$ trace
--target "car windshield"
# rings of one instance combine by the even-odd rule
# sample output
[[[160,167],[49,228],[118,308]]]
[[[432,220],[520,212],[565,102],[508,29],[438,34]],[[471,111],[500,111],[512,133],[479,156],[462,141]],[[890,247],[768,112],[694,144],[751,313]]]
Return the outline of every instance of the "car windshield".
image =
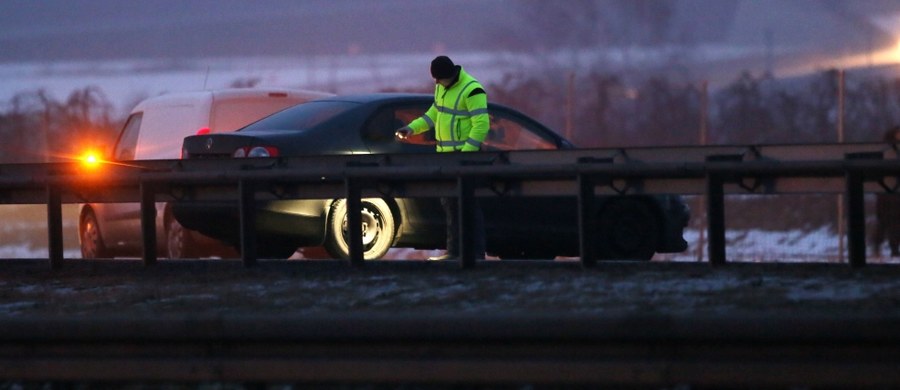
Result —
[[[258,121],[245,127],[239,131],[279,130],[292,131],[300,131],[314,127],[331,119],[355,107],[359,107],[359,103],[335,101],[315,101],[305,103],[289,108]]]

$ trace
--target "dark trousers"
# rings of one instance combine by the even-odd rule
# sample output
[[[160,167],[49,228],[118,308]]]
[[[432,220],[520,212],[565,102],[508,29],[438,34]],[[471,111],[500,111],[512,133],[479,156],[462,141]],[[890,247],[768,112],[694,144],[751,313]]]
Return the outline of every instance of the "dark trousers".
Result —
[[[450,198],[441,198],[441,203],[444,209],[446,217],[447,233],[447,253],[453,256],[460,256],[460,239],[461,227],[458,222],[459,220],[459,207],[457,198],[452,197]],[[475,198],[473,204],[474,210],[474,224],[473,228],[475,253],[475,258],[484,258],[486,245],[484,222],[484,218],[479,201]]]

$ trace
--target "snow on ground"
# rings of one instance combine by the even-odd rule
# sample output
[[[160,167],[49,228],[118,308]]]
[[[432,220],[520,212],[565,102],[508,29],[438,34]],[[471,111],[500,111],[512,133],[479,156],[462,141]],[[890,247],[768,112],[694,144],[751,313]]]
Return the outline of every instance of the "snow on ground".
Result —
[[[12,244],[0,246],[0,259],[37,259],[46,258],[49,256],[47,247],[35,247],[29,244]],[[64,251],[64,258],[81,258],[80,249],[79,248],[66,248]]]
[[[726,253],[729,261],[750,262],[846,262],[839,255],[840,242],[837,235],[828,228],[824,227],[808,232],[799,230],[783,231],[743,230],[730,230],[726,232]],[[708,261],[705,241],[701,242],[699,230],[685,230],[684,236],[690,246],[685,252],[672,254],[656,254],[654,261],[674,261],[679,262]],[[0,243],[0,259],[33,258],[46,258],[48,254],[45,240],[40,242]],[[417,250],[409,248],[394,248],[389,251],[385,259],[422,260],[444,253],[440,250]],[[891,258],[886,255],[887,248],[882,247],[882,256],[875,256],[869,248],[869,261],[879,263],[900,263],[900,258]],[[80,258],[80,251],[76,242],[71,242],[64,249],[64,257],[69,258]],[[2,230],[37,228],[30,225],[24,227],[19,224],[6,226]],[[64,234],[74,234],[75,227],[66,225]],[[294,255],[291,259],[304,259],[302,252]],[[702,249],[698,259],[698,246]]]

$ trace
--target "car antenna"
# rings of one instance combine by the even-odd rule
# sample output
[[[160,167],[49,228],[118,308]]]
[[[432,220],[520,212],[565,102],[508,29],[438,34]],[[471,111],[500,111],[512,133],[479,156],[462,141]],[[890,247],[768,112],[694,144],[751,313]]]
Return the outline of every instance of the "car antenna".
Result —
[[[207,67],[202,90],[206,90],[207,88],[207,83],[210,71],[210,67],[208,64]]]

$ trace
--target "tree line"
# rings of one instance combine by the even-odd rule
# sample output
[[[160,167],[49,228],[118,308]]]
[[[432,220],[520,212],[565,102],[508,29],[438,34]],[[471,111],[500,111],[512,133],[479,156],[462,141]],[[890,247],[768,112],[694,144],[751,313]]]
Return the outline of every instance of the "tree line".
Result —
[[[839,142],[838,127],[842,122],[844,142],[878,142],[887,130],[900,124],[900,79],[830,70],[800,78],[780,80],[768,75],[754,75],[746,71],[723,87],[712,90],[703,82],[680,82],[661,77],[652,77],[629,83],[623,75],[593,73],[578,77],[537,78],[509,76],[497,83],[489,84],[489,99],[521,109],[562,133],[568,133],[577,146],[586,147],[663,146],[709,144],[786,144]]]
[[[22,163],[66,161],[75,158],[87,150],[103,150],[113,144],[125,118],[115,114],[112,105],[99,87],[86,87],[72,92],[67,98],[60,100],[54,98],[44,90],[21,92],[9,100],[7,110],[0,113],[0,136],[5,141],[0,144],[0,163]]]

